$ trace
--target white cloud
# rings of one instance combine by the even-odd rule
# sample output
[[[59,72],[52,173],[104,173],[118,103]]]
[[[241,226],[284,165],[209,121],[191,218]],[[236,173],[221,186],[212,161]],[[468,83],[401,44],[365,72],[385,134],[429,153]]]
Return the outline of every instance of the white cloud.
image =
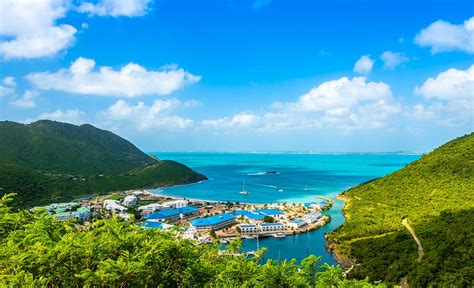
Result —
[[[322,83],[299,98],[296,102],[282,103],[273,103],[272,111],[260,113],[262,114],[240,113],[233,116],[212,120],[205,120],[201,122],[201,126],[229,130],[243,127],[252,128],[264,132],[287,130],[305,130],[331,128],[338,128],[346,130],[361,129],[368,129],[386,127],[391,117],[401,111],[400,105],[394,102],[390,86],[382,82],[366,82],[365,77],[356,77],[352,79],[345,77],[339,79]]]
[[[442,100],[459,100],[461,99],[474,101],[474,64],[466,70],[460,70],[452,68],[439,74],[434,78],[430,77],[420,86],[415,88],[414,94],[422,96],[427,99],[436,98]]]
[[[452,51],[456,50],[463,51],[470,54],[474,53],[474,16],[469,19],[465,20],[463,24],[457,25],[441,20],[432,23],[426,28],[420,31],[420,32],[415,38],[415,43],[424,47],[431,47],[431,53],[437,53],[447,51]]]
[[[22,97],[13,100],[9,103],[12,105],[19,108],[32,108],[36,107],[36,103],[35,98],[40,94],[36,91],[26,90],[23,95]]]
[[[390,51],[386,51],[381,54],[380,58],[383,62],[384,64],[384,68],[389,69],[393,69],[400,65],[401,65],[409,61],[409,58],[404,55],[405,54]]]
[[[153,128],[164,128],[170,130],[183,129],[192,126],[194,122],[193,120],[174,115],[174,113],[177,109],[189,107],[187,102],[183,103],[175,98],[164,100],[155,100],[152,105],[148,106],[142,102],[138,102],[136,105],[130,104],[123,100],[119,100],[105,111],[100,113],[100,117],[104,120],[106,125],[119,126],[124,124],[128,124],[140,130],[145,130]]]
[[[0,2],[0,40],[0,53],[5,58],[32,58],[52,56],[72,45],[75,39],[74,35],[78,31],[73,27],[66,24],[56,25],[57,20],[64,17],[68,9],[68,2],[61,0],[5,0]]]
[[[423,120],[435,121],[442,126],[458,126],[471,123],[471,128],[474,120],[474,65],[465,70],[460,70],[452,68],[446,71],[439,73],[435,78],[431,77],[426,80],[421,87],[416,87],[413,94],[421,96],[430,101],[428,103],[416,105],[411,115],[418,119]]]
[[[81,124],[85,123],[84,118],[85,115],[83,111],[76,109],[65,110],[65,111],[59,109],[53,112],[46,112],[41,114],[38,118],[40,120],[44,120],[44,119],[75,124]]]
[[[96,64],[94,60],[80,57],[72,63],[70,67],[66,69],[61,69],[56,72],[42,72],[29,74],[27,78],[33,85],[42,90],[53,90],[71,93],[123,97],[134,97],[146,95],[164,95],[169,94],[179,89],[188,84],[198,82],[202,77],[196,76],[180,68],[174,67],[171,69],[155,71],[146,69],[138,64],[130,63],[116,70],[110,67],[103,66],[95,69]]]
[[[370,55],[363,55],[365,56],[361,56],[361,58],[357,60],[354,66],[353,71],[359,74],[364,75],[368,75],[372,70],[374,62],[375,61],[370,58]]]
[[[4,78],[2,82],[3,85],[0,85],[0,97],[1,97],[13,94],[15,91],[16,81],[15,83],[15,78],[10,76],[8,76]]]
[[[349,108],[362,103],[374,101],[384,101],[391,99],[392,93],[389,85],[388,85],[383,82],[366,82],[366,78],[362,77],[355,77],[352,79],[345,77],[339,78],[341,79],[324,82],[318,86],[312,89],[307,93],[301,96],[297,102],[284,105],[292,110],[311,112],[312,111],[328,111],[332,109]]]
[[[126,16],[130,17],[146,15],[149,10],[149,4],[153,1],[149,0],[100,0],[95,3],[91,2],[84,2],[78,7],[78,11],[84,13],[88,13],[89,15],[110,16],[115,17],[122,16]]]
[[[224,117],[219,119],[211,120],[205,120],[201,121],[201,125],[207,127],[221,128],[244,127],[248,127],[257,124],[259,120],[259,117],[253,114],[249,113],[239,113],[231,117]]]

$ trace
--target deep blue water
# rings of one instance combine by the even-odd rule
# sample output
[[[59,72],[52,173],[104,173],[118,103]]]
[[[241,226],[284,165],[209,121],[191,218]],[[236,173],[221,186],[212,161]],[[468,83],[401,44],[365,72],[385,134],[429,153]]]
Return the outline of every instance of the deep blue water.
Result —
[[[207,176],[210,180],[195,184],[158,189],[154,191],[159,194],[194,199],[218,201],[236,201],[252,203],[273,203],[278,202],[299,203],[316,200],[317,196],[331,199],[335,201],[333,208],[325,213],[331,215],[332,221],[327,225],[314,231],[284,238],[267,238],[258,240],[260,247],[267,247],[266,258],[279,259],[288,259],[295,258],[299,261],[311,254],[321,256],[323,262],[331,264],[336,263],[332,255],[325,250],[325,241],[324,234],[333,230],[345,222],[341,211],[344,203],[334,198],[341,192],[369,180],[383,176],[401,168],[420,157],[419,155],[373,154],[284,154],[262,153],[170,153],[151,153],[162,159],[176,160]],[[257,240],[244,240],[244,250],[257,250]],[[247,195],[239,194],[245,179],[245,189],[251,193]],[[267,171],[276,171],[277,174],[261,175]],[[283,188],[283,192],[278,191]]]

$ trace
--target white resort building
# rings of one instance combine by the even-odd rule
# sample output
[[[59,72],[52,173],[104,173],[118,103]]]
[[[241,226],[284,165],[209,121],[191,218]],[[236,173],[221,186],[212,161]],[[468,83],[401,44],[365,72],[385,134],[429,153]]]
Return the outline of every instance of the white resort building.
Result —
[[[138,200],[138,197],[137,197],[133,195],[129,195],[127,196],[123,199],[122,204],[125,206],[132,206],[136,204],[137,204]]]

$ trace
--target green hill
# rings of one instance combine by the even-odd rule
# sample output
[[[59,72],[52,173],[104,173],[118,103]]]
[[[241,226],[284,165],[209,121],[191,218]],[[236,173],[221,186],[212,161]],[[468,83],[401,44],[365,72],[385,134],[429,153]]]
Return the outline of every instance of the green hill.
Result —
[[[363,278],[367,276],[372,280],[381,280],[390,284],[398,284],[401,280],[408,281],[410,287],[466,287],[474,283],[474,220],[474,133],[449,142],[398,171],[382,178],[361,185],[343,193],[340,197],[347,201],[344,211],[347,219],[345,223],[328,236],[334,250],[347,266],[355,265],[348,276],[355,278]],[[402,222],[403,218],[413,228],[415,235],[420,241],[423,255],[420,260],[417,243]]]
[[[15,205],[20,207],[43,204],[58,201],[69,200],[78,196],[121,190],[156,187],[190,183],[206,179],[203,175],[197,173],[185,166],[173,161],[159,161],[145,154],[128,141],[108,131],[99,129],[87,124],[79,126],[51,121],[44,120],[25,125],[8,121],[0,121],[0,195],[10,192],[16,192]]]

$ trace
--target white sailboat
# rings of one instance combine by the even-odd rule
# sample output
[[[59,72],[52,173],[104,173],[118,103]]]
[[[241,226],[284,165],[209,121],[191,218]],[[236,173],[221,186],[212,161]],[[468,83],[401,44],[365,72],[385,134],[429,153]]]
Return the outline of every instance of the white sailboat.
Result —
[[[240,194],[247,195],[249,194],[249,192],[245,190],[245,180],[243,180],[242,191],[239,192]]]

